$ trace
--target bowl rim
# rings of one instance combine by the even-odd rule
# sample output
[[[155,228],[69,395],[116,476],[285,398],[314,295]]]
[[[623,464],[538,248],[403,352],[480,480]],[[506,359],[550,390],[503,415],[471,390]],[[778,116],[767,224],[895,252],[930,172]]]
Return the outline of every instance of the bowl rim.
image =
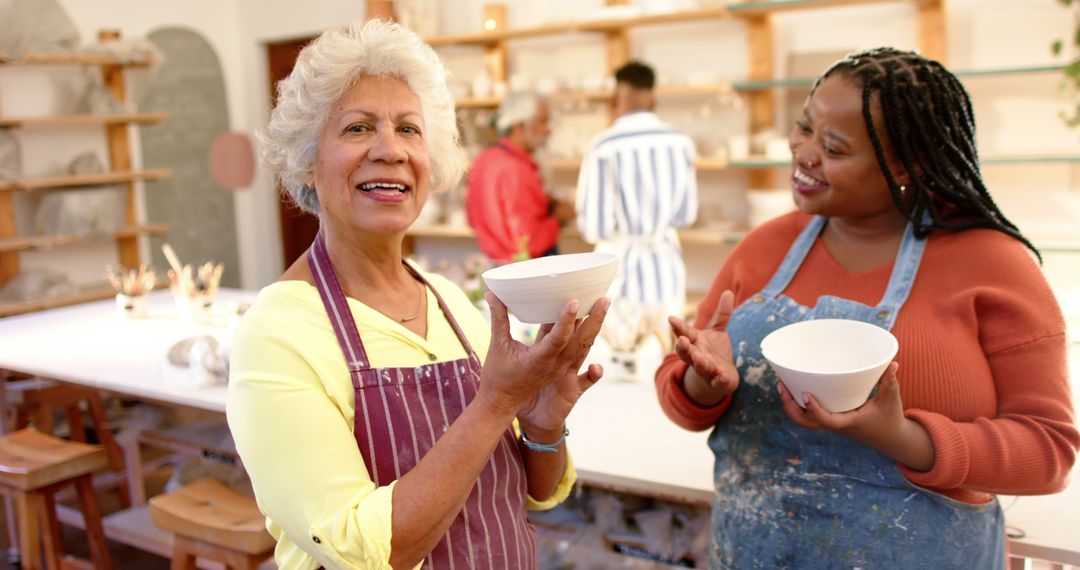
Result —
[[[551,276],[595,269],[616,263],[618,258],[616,254],[609,252],[594,252],[563,253],[553,256],[546,256],[505,264],[490,268],[481,274],[482,280],[511,281],[546,278]],[[587,265],[570,270],[552,271],[539,275],[517,276],[502,276],[501,273],[505,273],[511,267],[519,270],[523,264],[531,265],[551,263],[551,259],[570,257],[594,257],[595,261]]]
[[[831,318],[829,319],[812,319],[794,322],[783,326],[771,332],[762,339],[760,346],[762,354],[769,363],[802,374],[811,374],[817,376],[837,376],[867,372],[893,360],[898,352],[899,346],[898,339],[889,330],[869,322],[853,319]],[[790,327],[796,327],[810,323],[827,322],[842,322],[866,329],[875,329],[874,334],[882,334],[889,339],[890,349],[887,357],[865,366],[825,372],[814,371],[795,368],[778,360],[768,354],[769,338]]]

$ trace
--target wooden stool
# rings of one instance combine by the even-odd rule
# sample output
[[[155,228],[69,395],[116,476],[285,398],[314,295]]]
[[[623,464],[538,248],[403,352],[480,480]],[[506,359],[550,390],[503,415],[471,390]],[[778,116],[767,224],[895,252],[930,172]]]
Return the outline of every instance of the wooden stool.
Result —
[[[265,520],[253,499],[236,492],[214,479],[203,478],[174,492],[154,497],[149,502],[151,519],[159,528],[175,533],[171,570],[194,570],[197,556],[224,563],[228,569],[253,570],[264,560],[272,556],[275,542],[264,526]]]
[[[39,378],[8,381],[4,386],[6,404],[15,407],[15,430],[29,427],[31,418],[37,430],[46,434],[53,434],[54,411],[62,408],[66,413],[71,441],[86,443],[86,438],[80,406],[85,402],[90,412],[91,426],[98,441],[104,448],[107,455],[109,471],[125,474],[125,464],[123,453],[108,426],[104,404],[98,391],[84,387],[64,384]],[[122,477],[112,483],[109,488],[115,488],[122,508],[131,507],[131,495],[126,479]]]
[[[54,493],[64,485],[74,482],[85,523],[85,527],[95,568],[100,569],[112,568],[101,520],[101,514],[90,474],[107,466],[106,452],[101,446],[65,441],[29,428],[17,431],[0,437],[0,487],[6,493],[16,497],[22,569],[42,569],[41,554],[44,545],[45,567],[58,570],[62,560],[65,566],[86,566],[85,562],[69,557],[64,558],[59,523],[56,514]]]

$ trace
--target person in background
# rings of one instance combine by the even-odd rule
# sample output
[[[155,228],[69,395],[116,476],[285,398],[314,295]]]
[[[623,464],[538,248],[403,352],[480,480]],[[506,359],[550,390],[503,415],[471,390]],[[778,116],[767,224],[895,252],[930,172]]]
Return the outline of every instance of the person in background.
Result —
[[[1080,445],[1066,364],[1066,332],[1062,314],[1036,260],[1037,251],[993,202],[980,173],[971,100],[959,80],[939,63],[910,52],[881,48],[850,55],[829,68],[816,82],[789,137],[794,167],[790,182],[798,209],[752,230],[725,262],[691,325],[670,318],[678,342],[654,378],[661,405],[672,420],[689,430],[713,429],[708,442],[716,457],[712,561],[713,568],[1005,568],[1004,515],[994,495],[1052,494],[1064,488]],[[867,403],[849,412],[829,413],[809,394],[789,392],[760,353],[764,336],[789,323],[822,318],[856,319],[893,331],[900,349]]]
[[[307,254],[261,292],[239,326],[233,346],[227,406],[229,425],[270,532],[278,542],[274,555],[279,568],[537,568],[537,541],[525,509],[549,507],[566,497],[576,477],[565,447],[565,419],[578,399],[603,373],[596,364],[577,374],[604,317],[608,300],[598,300],[585,320],[575,320],[577,301],[569,301],[557,323],[540,328],[539,340],[530,348],[511,340],[505,306],[490,294],[491,329],[463,292],[445,278],[424,272],[402,258],[402,240],[431,194],[457,185],[466,165],[444,69],[434,51],[409,30],[374,19],[327,31],[301,51],[292,74],[279,84],[277,102],[264,141],[265,159],[296,205],[320,218],[320,231]]]
[[[610,293],[617,305],[621,299],[640,305],[662,306],[667,315],[684,316],[686,272],[676,229],[686,227],[694,222],[697,214],[697,192],[694,143],[690,138],[661,120],[653,112],[656,105],[654,71],[642,62],[631,61],[615,72],[614,124],[594,139],[580,169],[576,200],[577,224],[584,240],[596,244],[596,250],[613,252],[620,257],[619,270]]]
[[[499,140],[476,157],[469,172],[466,208],[469,223],[475,231],[480,249],[496,264],[556,254],[560,225],[573,217],[573,206],[546,196],[534,154],[543,147],[551,132],[549,108],[545,100],[536,94],[525,92],[507,94],[496,113],[495,125]]]

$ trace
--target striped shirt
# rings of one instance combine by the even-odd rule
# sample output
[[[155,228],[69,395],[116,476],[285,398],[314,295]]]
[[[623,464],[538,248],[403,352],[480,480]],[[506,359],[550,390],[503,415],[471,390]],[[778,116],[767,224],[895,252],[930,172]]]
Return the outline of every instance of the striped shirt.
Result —
[[[648,304],[662,304],[668,313],[682,316],[686,283],[685,268],[675,228],[687,227],[694,222],[697,212],[697,187],[694,163],[695,152],[692,140],[662,121],[654,113],[641,111],[624,115],[594,140],[580,170],[576,201],[579,230],[586,241],[596,244],[596,250],[612,251],[621,256],[620,271],[609,293],[614,299],[622,298]]]

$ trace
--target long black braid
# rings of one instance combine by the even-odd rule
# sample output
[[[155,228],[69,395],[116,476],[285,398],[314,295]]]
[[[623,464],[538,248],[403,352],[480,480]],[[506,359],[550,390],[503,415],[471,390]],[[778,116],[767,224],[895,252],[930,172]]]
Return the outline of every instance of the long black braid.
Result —
[[[1042,260],[1037,249],[1000,210],[991,197],[982,179],[976,146],[974,115],[970,97],[958,79],[939,63],[914,53],[888,48],[878,48],[853,54],[831,66],[815,84],[811,93],[828,77],[838,75],[853,81],[862,88],[863,114],[879,165],[886,179],[896,206],[913,222],[916,236],[924,238],[936,230],[959,231],[974,228],[989,228],[1003,232],[1021,241]],[[872,120],[871,104],[873,93],[878,93],[887,137],[912,180],[904,193],[887,164],[882,138]],[[904,196],[913,191],[914,197]]]

